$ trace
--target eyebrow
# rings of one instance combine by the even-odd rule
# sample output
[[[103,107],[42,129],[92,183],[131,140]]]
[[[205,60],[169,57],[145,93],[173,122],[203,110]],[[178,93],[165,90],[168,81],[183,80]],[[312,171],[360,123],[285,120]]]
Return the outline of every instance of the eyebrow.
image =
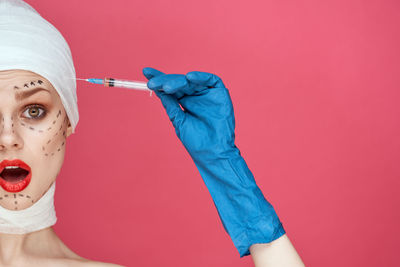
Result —
[[[49,90],[39,87],[40,88],[35,88],[30,90],[26,90],[21,92],[17,92],[15,95],[15,100],[17,101],[21,101],[21,100],[30,96],[40,91],[45,91],[49,93],[50,94]]]

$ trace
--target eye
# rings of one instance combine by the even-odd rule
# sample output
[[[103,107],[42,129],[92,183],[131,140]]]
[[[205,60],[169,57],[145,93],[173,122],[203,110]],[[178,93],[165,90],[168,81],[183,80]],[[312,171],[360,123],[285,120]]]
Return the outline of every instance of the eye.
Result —
[[[39,105],[35,104],[27,107],[26,108],[23,113],[24,115],[28,110],[28,116],[25,116],[29,119],[39,119],[43,118],[46,114],[46,109]]]

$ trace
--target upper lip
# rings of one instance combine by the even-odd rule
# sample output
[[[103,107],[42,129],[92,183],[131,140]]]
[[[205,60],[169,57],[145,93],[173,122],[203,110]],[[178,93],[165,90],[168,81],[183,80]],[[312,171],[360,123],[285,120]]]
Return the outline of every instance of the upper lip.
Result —
[[[29,172],[31,171],[31,169],[28,164],[27,164],[23,161],[19,159],[16,159],[12,160],[4,160],[1,162],[0,163],[0,174],[4,169],[5,167],[10,166],[17,166]]]

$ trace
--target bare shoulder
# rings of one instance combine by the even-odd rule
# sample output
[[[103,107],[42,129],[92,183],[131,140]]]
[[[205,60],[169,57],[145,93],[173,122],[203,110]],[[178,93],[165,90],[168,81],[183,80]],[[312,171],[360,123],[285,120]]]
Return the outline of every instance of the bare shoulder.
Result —
[[[78,266],[87,267],[126,267],[121,265],[110,263],[100,262],[90,261],[83,264],[84,265],[80,265]]]
[[[81,263],[76,265],[78,267],[126,267],[121,265],[110,263],[100,262],[87,260],[82,262]]]
[[[88,260],[86,259],[62,259],[64,260],[57,261],[57,265],[55,262],[53,266],[52,264],[51,266],[68,267],[114,267],[126,267],[126,266],[110,263],[101,262]]]

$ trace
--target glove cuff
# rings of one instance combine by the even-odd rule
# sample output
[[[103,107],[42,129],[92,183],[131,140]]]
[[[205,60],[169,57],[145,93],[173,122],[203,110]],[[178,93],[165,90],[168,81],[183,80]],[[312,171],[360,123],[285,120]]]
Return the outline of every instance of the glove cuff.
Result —
[[[241,257],[246,256],[250,254],[249,249],[252,244],[259,243],[269,243],[283,235],[285,231],[273,207],[265,198],[263,194],[255,182],[254,177],[240,153],[239,149],[236,148],[233,152],[225,155],[226,157],[213,161],[206,162],[193,159],[211,195],[220,218],[225,230],[230,236]]]

